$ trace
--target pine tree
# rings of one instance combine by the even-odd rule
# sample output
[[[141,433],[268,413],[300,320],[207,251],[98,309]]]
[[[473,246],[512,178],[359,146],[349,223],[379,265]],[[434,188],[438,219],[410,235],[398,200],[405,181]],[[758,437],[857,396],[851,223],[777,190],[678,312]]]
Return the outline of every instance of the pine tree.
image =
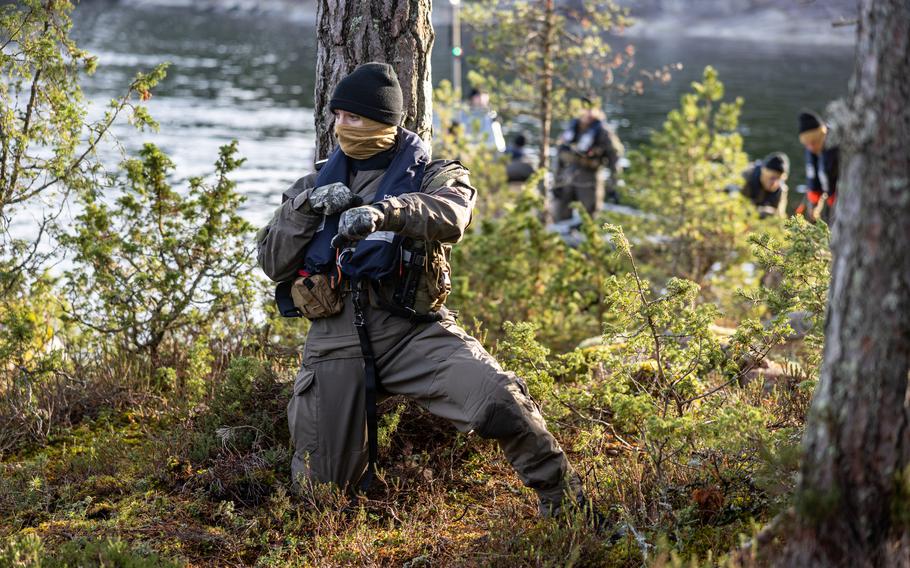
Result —
[[[654,133],[648,143],[629,155],[632,164],[626,177],[631,199],[648,217],[634,228],[626,227],[633,237],[650,243],[662,254],[654,262],[663,275],[681,277],[701,284],[715,263],[730,264],[747,251],[748,222],[754,215],[750,206],[737,194],[725,192],[726,186],[742,184],[740,175],[748,163],[741,135],[737,132],[738,120],[743,101],[723,102],[724,87],[713,67],[706,67],[702,82],[692,83],[693,92],[682,95],[679,108],[670,112],[661,130]]]

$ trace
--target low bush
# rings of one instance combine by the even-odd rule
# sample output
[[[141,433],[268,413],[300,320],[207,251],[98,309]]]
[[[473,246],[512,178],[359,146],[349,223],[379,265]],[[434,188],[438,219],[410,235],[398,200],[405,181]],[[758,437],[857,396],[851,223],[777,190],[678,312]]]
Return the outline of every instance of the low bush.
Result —
[[[692,92],[682,95],[679,108],[671,111],[661,129],[653,133],[648,143],[629,154],[631,164],[626,175],[630,198],[633,204],[648,214],[637,219],[630,219],[623,225],[633,242],[640,243],[646,275],[660,281],[673,277],[685,278],[701,285],[708,284],[710,274],[718,274],[749,260],[746,235],[759,228],[766,228],[770,223],[759,226],[754,207],[737,193],[732,195],[725,190],[729,186],[741,186],[741,174],[748,162],[737,126],[743,101],[724,102],[724,86],[713,68],[707,67],[701,82],[692,83]]]
[[[61,236],[61,243],[72,251],[74,268],[66,272],[67,316],[116,344],[124,352],[149,356],[153,365],[159,364],[161,347],[169,340],[189,344],[222,315],[252,302],[251,279],[246,268],[250,261],[248,239],[253,228],[239,216],[238,209],[243,200],[228,175],[244,162],[236,156],[236,142],[222,147],[215,165],[215,182],[209,185],[201,178],[192,178],[185,196],[167,183],[174,163],[156,147],[147,143],[137,157],[122,164],[126,179],[113,206],[103,201],[98,188],[81,193],[82,213],[76,218],[76,231]]]
[[[543,200],[528,186],[500,217],[482,219],[479,228],[453,249],[453,294],[448,304],[460,311],[460,318],[467,323],[482,322],[487,344],[491,345],[503,335],[505,321],[530,323],[538,328],[538,336],[546,345],[559,350],[571,349],[582,340],[599,333],[603,319],[610,316],[603,302],[603,285],[616,266],[612,248],[590,217],[583,215],[582,233],[586,239],[577,247],[571,247],[555,233],[548,231],[537,215]]]
[[[214,397],[186,422],[190,434],[172,441],[168,451],[167,480],[172,485],[188,491],[201,490],[212,500],[231,500],[247,506],[259,503],[273,491],[276,485],[288,481],[290,458],[286,405],[291,395],[292,383],[282,379],[267,365],[255,358],[239,356],[234,358],[216,387]]]

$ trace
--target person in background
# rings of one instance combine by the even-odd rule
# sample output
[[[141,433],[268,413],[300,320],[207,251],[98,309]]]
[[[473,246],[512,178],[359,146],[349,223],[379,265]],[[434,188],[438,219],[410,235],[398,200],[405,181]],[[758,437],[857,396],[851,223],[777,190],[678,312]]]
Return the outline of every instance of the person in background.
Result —
[[[805,150],[807,189],[804,200],[796,210],[797,215],[805,214],[811,222],[821,219],[829,224],[834,220],[839,168],[839,146],[834,132],[816,113],[804,112],[798,116],[799,139]]]
[[[788,156],[781,152],[775,152],[757,161],[743,173],[744,183],[741,190],[742,195],[749,199],[758,210],[760,218],[765,218],[771,216],[786,217],[786,211],[788,188],[786,181],[789,171],[790,162]]]
[[[606,167],[610,174],[609,186],[607,192],[610,199],[617,201],[615,186],[621,170],[619,162],[625,150],[619,139],[606,123],[605,113],[599,108],[595,107],[590,99],[584,98],[586,107],[577,118],[573,119],[561,136],[558,151],[558,171],[553,192],[554,198],[554,220],[559,221],[572,218],[571,204],[576,201],[580,202],[591,215],[602,205],[603,185],[600,170]]]
[[[526,138],[523,134],[519,134],[514,138],[512,146],[507,149],[510,159],[506,167],[506,171],[509,182],[523,182],[530,178],[536,169],[534,161],[529,155],[526,148],[527,142]]]
[[[501,126],[496,112],[490,108],[489,95],[480,89],[475,88],[470,92],[468,108],[459,112],[455,119],[455,126],[461,128],[463,134],[467,140],[475,144],[482,144],[495,149],[501,153],[506,151],[506,145]]]
[[[524,134],[517,134],[513,140],[513,144],[507,148],[507,152],[513,161],[520,161],[527,158],[527,140]]]

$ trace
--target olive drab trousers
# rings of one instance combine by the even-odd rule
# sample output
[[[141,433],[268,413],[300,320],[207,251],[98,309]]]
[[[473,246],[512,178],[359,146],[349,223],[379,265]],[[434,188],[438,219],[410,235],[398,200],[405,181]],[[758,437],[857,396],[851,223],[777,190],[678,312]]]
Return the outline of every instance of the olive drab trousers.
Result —
[[[547,429],[543,417],[528,394],[526,384],[514,374],[503,370],[475,339],[465,333],[445,308],[442,322],[413,324],[376,308],[366,308],[366,318],[383,394],[409,396],[432,414],[447,419],[461,432],[473,431],[484,438],[496,439],[523,483],[538,492],[543,514],[557,510],[564,494],[579,495],[580,485],[561,447]],[[296,378],[293,395],[288,407],[289,425],[294,446],[292,473],[296,481],[330,482],[349,490],[357,486],[368,465],[364,381],[364,366],[353,318],[351,294],[347,293],[342,314],[314,321],[305,344],[303,365]]]
[[[553,216],[556,221],[572,218],[572,203],[580,202],[586,211],[592,215],[600,208],[603,202],[603,183],[599,176],[598,171],[574,164],[568,164],[559,174],[557,178],[557,185],[554,191]]]

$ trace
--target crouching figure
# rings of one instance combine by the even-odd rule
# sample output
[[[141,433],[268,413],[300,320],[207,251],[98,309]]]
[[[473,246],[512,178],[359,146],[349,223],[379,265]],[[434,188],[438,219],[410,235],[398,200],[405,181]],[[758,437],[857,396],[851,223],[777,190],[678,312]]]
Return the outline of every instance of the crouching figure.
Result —
[[[284,315],[304,315],[312,321],[287,414],[295,451],[291,468],[296,481],[329,482],[351,492],[370,484],[376,461],[376,400],[387,395],[405,395],[461,430],[496,440],[523,483],[538,492],[541,514],[552,515],[566,502],[584,502],[579,479],[530,396],[522,379],[502,369],[477,340],[461,329],[444,303],[451,288],[448,258],[452,245],[461,239],[470,221],[476,195],[467,170],[457,161],[430,160],[427,146],[416,134],[400,127],[403,95],[393,69],[384,63],[366,63],[338,82],[330,102],[338,145],[327,160],[284,192],[282,204],[257,236],[259,265],[270,278],[279,283],[276,298]]]

